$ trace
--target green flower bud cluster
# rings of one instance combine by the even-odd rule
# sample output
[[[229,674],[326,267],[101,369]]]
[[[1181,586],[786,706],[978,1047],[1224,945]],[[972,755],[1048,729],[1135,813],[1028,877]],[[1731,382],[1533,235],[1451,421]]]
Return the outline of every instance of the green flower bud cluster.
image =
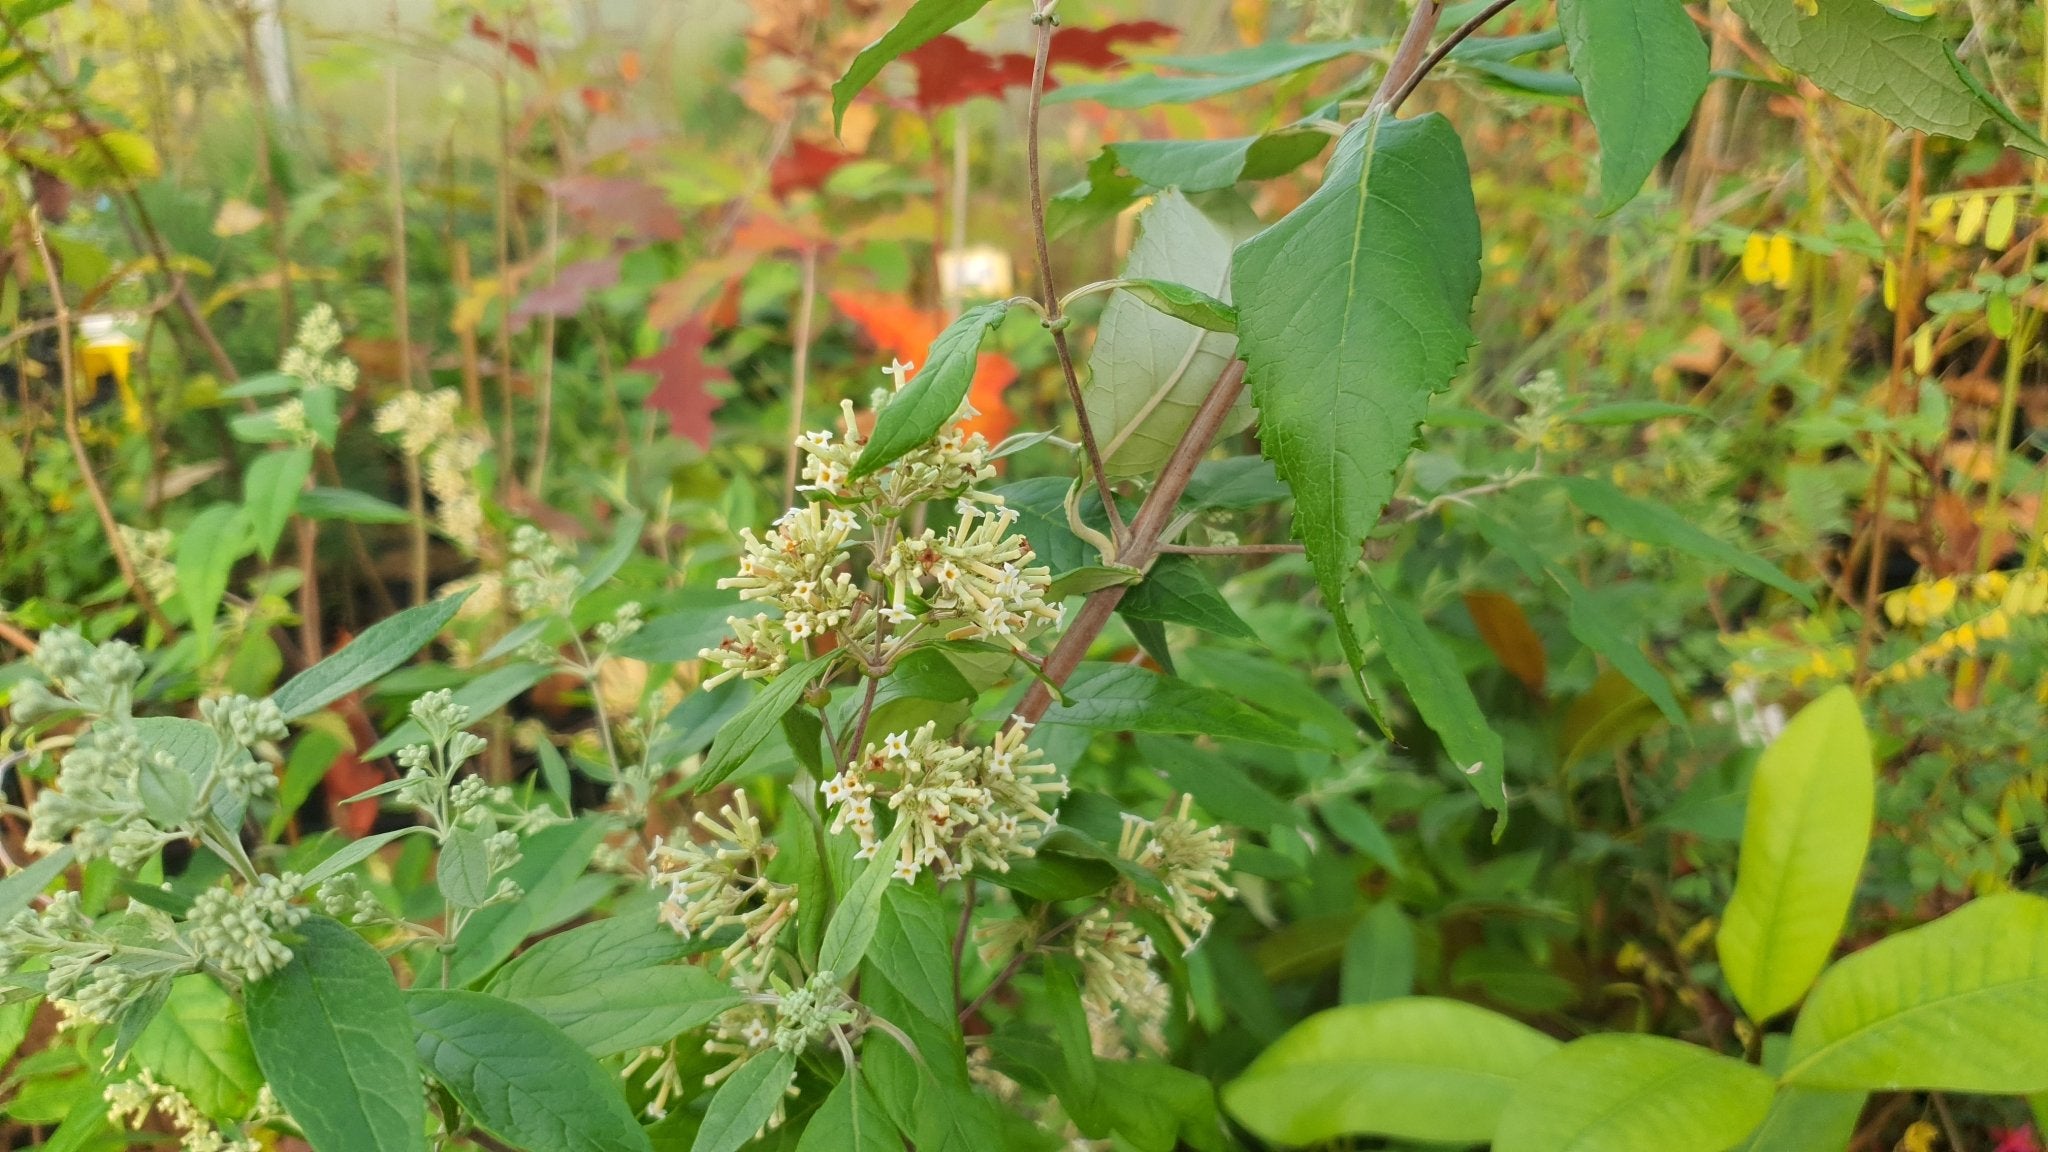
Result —
[[[700,843],[686,833],[672,840],[656,839],[650,853],[650,885],[668,890],[660,911],[662,919],[685,939],[700,939],[727,927],[738,927],[741,933],[721,954],[728,969],[739,969],[741,982],[757,988],[773,963],[776,944],[784,928],[794,923],[799,904],[796,887],[767,879],[765,872],[776,851],[742,792],[718,814],[724,822],[699,812],[694,822],[708,837]]]
[[[543,613],[566,615],[572,605],[575,590],[582,578],[580,570],[566,562],[565,553],[548,535],[532,525],[523,525],[515,532],[511,545],[513,559],[507,570],[507,586],[514,605],[522,614],[531,615]]]
[[[774,1047],[786,1052],[800,1053],[825,1039],[833,1030],[855,1024],[859,1017],[854,1003],[839,984],[837,976],[829,971],[819,971],[800,987],[791,989],[777,981],[776,1022],[771,1041]]]
[[[290,902],[302,885],[302,877],[290,872],[282,876],[264,875],[238,893],[226,887],[210,888],[195,901],[187,919],[186,936],[196,954],[208,963],[246,981],[263,979],[290,962],[294,953],[279,938],[279,934],[299,926],[308,915],[308,909]]]

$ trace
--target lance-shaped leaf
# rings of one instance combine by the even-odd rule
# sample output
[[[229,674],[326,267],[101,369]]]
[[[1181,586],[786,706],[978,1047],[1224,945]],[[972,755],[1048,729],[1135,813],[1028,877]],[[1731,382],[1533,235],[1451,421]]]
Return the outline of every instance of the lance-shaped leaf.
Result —
[[[1413,606],[1387,593],[1370,574],[1366,575],[1366,608],[1371,629],[1426,724],[1438,735],[1457,768],[1471,782],[1483,803],[1505,817],[1504,746],[1501,737],[1492,729],[1452,653],[1440,641]]]
[[[986,4],[988,0],[917,0],[906,14],[880,38],[861,50],[842,77],[832,85],[833,109],[836,132],[853,100],[890,62],[922,46],[973,16]]]
[[[1653,1147],[1661,1152],[1722,1152],[1756,1128],[1770,1107],[1774,1090],[1770,1077],[1760,1069],[1699,1046],[1640,1033],[1585,1036],[1555,1052],[1522,1078],[1501,1115],[1493,1146],[1496,1152],[1632,1152]]]
[[[895,394],[877,415],[875,430],[852,471],[855,478],[870,475],[934,438],[955,416],[968,396],[978,362],[980,345],[985,334],[1002,323],[1008,312],[1008,302],[998,301],[971,308],[950,324],[933,343],[926,362],[903,390]]]
[[[1796,1003],[1825,966],[1850,908],[1869,842],[1874,810],[1875,776],[1870,742],[1856,698],[1847,687],[1838,687],[1802,709],[1760,758],[1751,786],[1735,891],[1725,911],[1717,942],[1725,975],[1738,1000],[1754,1020],[1766,1020]]]
[[[1480,236],[1463,147],[1449,122],[1437,114],[1402,121],[1375,111],[1346,133],[1317,192],[1280,222],[1238,247],[1231,285],[1239,311],[1239,355],[1246,361],[1264,449],[1296,497],[1295,533],[1305,545],[1349,662],[1360,669],[1364,655],[1345,608],[1345,588],[1417,436],[1431,393],[1447,385],[1471,344],[1470,308],[1479,283]]]
[[[1082,397],[1102,449],[1105,469],[1114,477],[1148,476],[1164,464],[1233,355],[1237,339],[1193,318],[1168,312],[1173,286],[1184,285],[1227,306],[1232,253],[1230,238],[1179,192],[1163,192],[1140,218],[1140,233],[1123,272],[1131,287],[1113,293],[1102,315]],[[1242,401],[1224,431],[1241,429],[1251,416]]]
[[[1614,211],[1631,199],[1684,129],[1707,85],[1709,53],[1682,0],[1560,0],[1558,9],[1573,73],[1581,86],[1601,143],[1602,213]]]
[[[784,670],[778,678],[759,690],[742,710],[720,728],[702,768],[691,781],[693,789],[700,792],[717,785],[739,768],[753,751],[772,733],[779,730],[783,714],[798,704],[808,686],[837,658],[837,654],[828,654]]]
[[[457,594],[411,608],[372,625],[347,646],[295,677],[275,693],[272,699],[288,719],[307,715],[388,673],[430,643],[468,597],[468,589]]]

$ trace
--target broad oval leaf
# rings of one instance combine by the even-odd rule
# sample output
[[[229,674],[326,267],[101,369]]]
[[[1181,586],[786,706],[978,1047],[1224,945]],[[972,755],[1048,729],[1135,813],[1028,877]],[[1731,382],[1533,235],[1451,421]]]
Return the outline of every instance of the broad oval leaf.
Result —
[[[1147,476],[1164,464],[1234,354],[1237,338],[1187,315],[1176,315],[1161,307],[1175,299],[1172,289],[1228,308],[1232,249],[1230,237],[1177,190],[1162,192],[1139,218],[1140,233],[1122,274],[1126,287],[1112,294],[1100,320],[1082,398],[1102,449],[1105,470],[1114,477]],[[1251,415],[1242,400],[1224,428],[1227,433],[1244,427]]]
[[[1897,934],[1836,963],[1822,976],[1799,1016],[1782,1080],[1798,1086],[1872,1091],[1909,1089],[2023,1095],[2048,1090],[2048,900],[2021,893],[1985,896],[1932,923]]]
[[[782,715],[799,702],[808,686],[838,658],[836,652],[828,654],[789,668],[759,690],[738,713],[720,727],[700,770],[690,781],[693,790],[701,792],[722,782],[741,766],[752,752],[771,734],[780,730]]]
[[[1853,1138],[1859,1117],[1868,1099],[1864,1092],[1780,1087],[1765,1118],[1742,1147],[1742,1152],[1845,1152]]]
[[[525,1006],[561,1029],[594,1056],[603,1057],[661,1043],[703,1024],[739,1002],[740,994],[705,968],[675,964],[694,948],[645,906],[622,909],[614,916],[545,938],[504,966],[487,984],[489,993]]]
[[[1803,708],[1759,759],[1751,784],[1735,889],[1722,920],[1716,941],[1724,973],[1739,1002],[1754,1020],[1763,1021],[1796,1004],[1825,966],[1849,912],[1870,839],[1875,803],[1875,775],[1870,741],[1858,703],[1849,688],[1839,686]]]
[[[1248,383],[1259,414],[1263,449],[1295,495],[1295,534],[1303,541],[1350,665],[1362,669],[1364,653],[1350,622],[1344,594],[1366,538],[1376,526],[1427,411],[1429,395],[1447,385],[1473,340],[1468,318],[1479,281],[1480,236],[1463,147],[1448,120],[1435,113],[1406,121],[1377,111],[1362,118],[1341,140],[1318,191],[1287,216],[1237,249],[1230,284],[1239,309],[1239,354],[1248,364]]]
[[[156,1074],[158,1078],[183,1092],[203,1114],[219,1119],[236,1119],[246,1114],[264,1083],[238,1005],[211,977],[194,974],[175,979],[163,1007],[143,1031],[133,1047],[132,1058]]]
[[[437,864],[437,882],[443,896],[457,909],[476,909],[482,907],[492,894],[488,847],[482,834],[473,828],[458,825],[450,829],[442,844]]]
[[[1701,1047],[1662,1037],[1632,1034],[1591,1035],[1570,1043],[1541,1062],[1521,1081],[1501,1115],[1493,1149],[1500,1152],[1724,1152],[1757,1126],[1771,1105],[1772,1079],[1760,1069]]]
[[[627,1108],[618,1078],[606,1072],[560,1030],[525,1008],[478,992],[416,989],[406,994],[404,1006],[410,1013],[420,1065],[454,1097],[480,1128],[517,1147],[565,1152],[649,1152],[650,1142]]]
[[[177,536],[175,564],[178,594],[193,627],[209,644],[216,615],[227,590],[234,563],[249,551],[251,545],[248,513],[241,507],[218,503],[202,511]]]
[[[1313,736],[1252,709],[1228,693],[1163,676],[1132,664],[1084,663],[1064,686],[1068,701],[1048,709],[1041,722],[1046,725],[1068,725],[1103,730],[1165,734],[1202,734],[1287,748],[1319,749],[1326,746]]]
[[[733,1152],[752,1140],[772,1116],[795,1077],[796,1053],[771,1047],[756,1054],[721,1084],[711,1101],[691,1152]]]
[[[292,514],[313,464],[310,449],[295,447],[266,453],[250,464],[244,484],[245,502],[253,542],[260,556],[267,562],[272,556],[283,529]]]
[[[1602,214],[1614,211],[1632,199],[1689,122],[1694,109],[1707,86],[1710,53],[1682,0],[1560,0],[1558,9],[1573,74],[1579,82],[1601,143]]]
[[[470,594],[466,591],[409,609],[370,626],[352,642],[286,683],[271,697],[289,720],[305,716],[391,672],[433,640]]]
[[[927,359],[907,385],[888,400],[877,415],[874,431],[851,471],[854,479],[870,475],[934,438],[953,420],[967,399],[979,359],[979,349],[984,335],[1002,323],[1009,309],[1006,301],[995,301],[968,310],[950,324],[932,344]]]
[[[1288,1031],[1222,1091],[1228,1112],[1264,1140],[1292,1145],[1321,1143],[1346,1135],[1379,1135],[1401,1140],[1471,1144],[1488,1140],[1516,1082],[1558,1047],[1558,1042],[1508,1017],[1459,1001],[1416,996],[1341,1007],[1314,1014]]]
[[[292,961],[272,976],[247,985],[244,997],[252,1048],[262,1074],[316,1152],[426,1152],[426,1112],[405,1004],[389,966],[376,949],[334,920],[315,916],[301,926]]]
[[[903,1146],[887,1114],[856,1072],[841,1078],[808,1121],[796,1146],[796,1152],[900,1152]]]
[[[1875,0],[1811,0],[1818,6],[1811,16],[1800,4],[1775,0],[1731,0],[1731,5],[1778,60],[1837,97],[1866,108],[1907,129],[1959,138],[1970,138],[1991,112],[1958,74],[1948,45],[1925,23],[1903,16]]]

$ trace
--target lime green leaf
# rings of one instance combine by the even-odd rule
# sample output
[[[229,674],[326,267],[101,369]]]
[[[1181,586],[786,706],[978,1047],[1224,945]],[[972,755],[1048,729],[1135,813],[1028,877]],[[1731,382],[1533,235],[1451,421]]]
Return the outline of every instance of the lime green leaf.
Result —
[[[842,77],[831,85],[835,133],[853,100],[891,61],[925,44],[976,14],[989,0],[916,0],[907,13],[880,38],[861,50]]]
[[[1851,906],[1870,839],[1875,801],[1875,774],[1870,741],[1858,703],[1849,688],[1839,686],[1803,708],[1760,758],[1751,785],[1735,891],[1725,911],[1716,941],[1724,973],[1738,1000],[1754,1020],[1763,1021],[1796,1004],[1825,966]]]
[[[251,543],[248,515],[242,507],[218,503],[202,511],[178,536],[175,560],[178,593],[194,629],[204,637],[211,637],[216,615],[227,590],[234,563],[248,552]]]
[[[1124,664],[1084,663],[1064,687],[1069,701],[1049,709],[1041,723],[1048,725],[1070,725],[1101,730],[1163,734],[1203,734],[1282,747],[1316,749],[1321,743],[1293,727],[1253,710],[1226,693],[1160,675],[1142,667]]]
[[[413,518],[405,509],[382,499],[350,489],[316,487],[298,491],[296,498],[296,509],[299,514],[318,520],[336,520],[368,524],[409,524]]]
[[[316,1152],[426,1152],[425,1106],[406,1008],[389,966],[376,949],[334,920],[314,916],[300,927],[292,962],[270,977],[246,986],[245,1004],[254,1054],[263,1075]]]
[[[457,1100],[479,1127],[516,1147],[564,1152],[649,1152],[650,1142],[626,1106],[618,1077],[607,1072],[557,1028],[523,1007],[478,992],[414,989],[404,999],[415,1032],[418,1063]]]
[[[758,690],[741,711],[720,727],[702,767],[690,782],[693,790],[701,792],[722,782],[741,766],[750,754],[771,734],[780,730],[781,716],[797,704],[812,681],[825,672],[838,656],[828,654],[786,669],[774,680]]]
[[[1632,199],[1689,122],[1708,81],[1709,53],[1682,0],[1560,0],[1558,10],[1573,73],[1580,83],[1601,144],[1602,213],[1613,212]]]
[[[132,1057],[164,1081],[183,1092],[203,1114],[219,1119],[235,1119],[247,1114],[264,1082],[236,1002],[207,975],[188,975],[175,980],[163,1008],[143,1031],[132,1051]]]
[[[879,846],[858,877],[852,882],[828,924],[820,947],[817,969],[843,979],[851,976],[857,968],[875,934],[881,911],[881,904],[912,821],[899,819],[897,825]]]
[[[842,1078],[831,1090],[807,1123],[795,1152],[901,1152],[902,1144],[895,1137],[895,1128],[871,1090],[862,1081],[856,1071]]]
[[[1117,282],[1119,290],[1125,291],[1154,311],[1212,333],[1234,334],[1236,327],[1236,310],[1228,304],[1208,294],[1178,283],[1158,279],[1134,278]]]
[[[1228,1112],[1265,1141],[1294,1145],[1323,1143],[1347,1135],[1378,1135],[1406,1141],[1472,1144],[1488,1140],[1516,1082],[1559,1046],[1556,1041],[1508,1017],[1462,1002],[1432,998],[1402,998],[1327,1010],[1303,1020],[1259,1056],[1241,1077],[1224,1087],[1223,1099]]]
[[[1818,0],[1818,13],[1810,16],[1789,0],[1731,0],[1731,4],[1779,61],[1837,97],[1866,108],[1907,129],[1959,138],[1971,138],[1990,112],[1956,73],[1949,46],[1926,24],[1903,16],[1875,0]]]
[[[1610,1034],[1585,1037],[1561,1048],[1539,1064],[1521,1081],[1500,1117],[1494,1152],[1640,1152],[1651,1147],[1663,1152],[1723,1152],[1755,1128],[1770,1106],[1773,1084],[1762,1070],[1698,1046],[1649,1035]]]
[[[1231,295],[1239,305],[1239,354],[1246,362],[1265,452],[1295,495],[1295,533],[1304,543],[1349,663],[1361,672],[1365,657],[1345,607],[1345,591],[1366,537],[1375,529],[1426,413],[1429,395],[1447,385],[1471,344],[1470,308],[1479,280],[1480,234],[1462,145],[1448,121],[1436,114],[1403,121],[1375,111],[1353,126],[1341,141],[1318,190],[1290,214],[1237,249]]]
[[[268,452],[249,465],[244,486],[245,502],[253,542],[260,556],[266,561],[271,559],[283,529],[294,510],[312,465],[311,450],[300,447]]]
[[[1365,581],[1365,607],[1370,627],[1425,723],[1438,735],[1455,765],[1476,790],[1483,803],[1505,816],[1504,747],[1500,737],[1490,726],[1452,654],[1411,605],[1388,594],[1369,572]]]
[[[273,700],[289,720],[305,716],[389,673],[432,641],[470,594],[466,591],[409,609],[372,625],[348,645],[295,677],[273,694]]]
[[[1804,1087],[1869,1090],[1924,1090],[2026,1095],[2048,1089],[2048,899],[2008,892],[1981,898],[1930,924],[1899,933],[1836,963],[1822,976],[1797,1020],[1783,1082]]]
[[[1367,1004],[1407,996],[1413,991],[1417,963],[1414,925],[1393,900],[1383,900],[1362,917],[1347,939],[1340,970],[1340,997],[1345,1004]]]
[[[1844,1152],[1852,1140],[1858,1119],[1867,1101],[1867,1094],[1857,1091],[1836,1091],[1780,1087],[1763,1121],[1742,1148],[1742,1152]]]
[[[1247,49],[1200,58],[1178,57],[1157,59],[1154,63],[1201,75],[1185,76],[1144,75],[1106,83],[1065,85],[1047,95],[1047,103],[1090,101],[1116,108],[1142,108],[1160,104],[1193,102],[1238,91],[1300,72],[1348,55],[1384,47],[1384,41],[1376,38],[1299,44],[1274,42]]]
[[[953,321],[932,344],[927,360],[912,378],[878,413],[874,431],[852,471],[854,479],[870,475],[933,439],[953,420],[967,398],[978,363],[980,345],[986,333],[1000,325],[1008,313],[1008,303],[998,300],[969,310]]]
[[[1675,549],[1729,569],[1792,595],[1810,606],[1813,602],[1811,591],[1772,564],[1712,536],[1671,509],[1630,497],[1608,482],[1585,477],[1566,477],[1559,479],[1574,504],[1585,514],[1599,519],[1620,534],[1638,542]]]
[[[1152,307],[1143,293],[1166,302],[1157,289],[1113,292],[1101,316],[1082,397],[1102,449],[1106,470],[1116,478],[1150,475],[1165,462],[1236,350],[1236,338]],[[1140,233],[1122,273],[1126,282],[1173,282],[1216,297],[1227,308],[1232,250],[1230,237],[1176,190],[1161,193],[1139,218]],[[1242,428],[1250,419],[1249,407],[1241,401],[1227,423],[1227,431]]]
[[[754,1139],[776,1110],[796,1075],[796,1053],[772,1047],[753,1056],[716,1089],[691,1152],[733,1152]]]

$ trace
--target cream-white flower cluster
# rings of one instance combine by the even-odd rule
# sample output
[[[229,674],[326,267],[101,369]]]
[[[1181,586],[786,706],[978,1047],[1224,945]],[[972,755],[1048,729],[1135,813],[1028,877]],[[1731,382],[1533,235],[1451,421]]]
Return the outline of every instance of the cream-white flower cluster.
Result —
[[[995,476],[995,470],[989,459],[990,446],[978,432],[968,432],[957,419],[932,439],[887,466],[857,480],[852,476],[870,438],[863,434],[852,399],[841,401],[841,432],[837,437],[828,429],[802,435],[795,444],[805,455],[800,490],[829,503],[866,505],[885,512],[899,513],[927,501],[949,499]],[[914,366],[899,361],[884,370],[899,391],[906,383]],[[878,412],[888,400],[889,391],[877,389],[871,397],[871,407]],[[960,416],[972,414],[972,407],[964,407]]]
[[[1158,952],[1149,937],[1135,924],[1104,908],[1095,908],[1075,928],[1071,950],[1081,969],[1081,996],[1097,1055],[1114,1058],[1123,1056],[1123,1024],[1132,1025],[1144,1047],[1159,1053],[1165,1051],[1164,1024],[1171,1006],[1171,991],[1152,966]]]
[[[701,843],[685,833],[672,839],[656,838],[650,853],[650,884],[668,890],[661,908],[661,918],[686,939],[701,939],[728,927],[738,927],[739,934],[724,950],[721,958],[742,984],[759,987],[773,965],[776,945],[785,927],[794,923],[799,905],[796,887],[769,879],[765,872],[776,851],[742,791],[716,818],[700,811],[694,822],[709,838]]]
[[[401,391],[379,408],[373,421],[376,432],[397,436],[401,452],[422,464],[426,490],[434,497],[436,520],[445,535],[467,551],[475,552],[481,540],[483,517],[481,495],[470,475],[490,447],[487,437],[461,427],[458,417],[460,395],[451,388],[431,392]]]
[[[359,376],[357,366],[345,357],[334,357],[343,340],[342,329],[330,306],[322,304],[311,309],[301,321],[294,346],[284,353],[279,368],[282,373],[298,380],[306,387],[330,387],[346,392],[355,389]]]
[[[226,1136],[181,1090],[156,1080],[148,1069],[142,1069],[135,1079],[110,1084],[104,1091],[108,1121],[113,1125],[139,1131],[144,1128],[153,1114],[160,1114],[179,1131],[179,1148],[186,1152],[262,1152],[263,1145],[253,1138]]]
[[[1202,827],[1191,815],[1192,797],[1183,795],[1179,807],[1154,821],[1125,813],[1118,854],[1152,872],[1160,882],[1164,896],[1126,881],[1126,899],[1163,917],[1185,951],[1192,951],[1207,934],[1215,919],[1207,904],[1221,898],[1235,897],[1236,891],[1224,878],[1236,845],[1217,826]]]
[[[943,536],[931,530],[896,542],[878,568],[878,575],[890,585],[891,601],[881,614],[892,622],[937,630],[948,639],[986,639],[1022,651],[1033,636],[1061,620],[1061,609],[1046,602],[1052,576],[1048,567],[1030,565],[1033,554],[1025,538],[1010,531],[1018,517],[1016,510],[1001,506],[997,497],[962,497],[958,502],[959,521]]]
[[[850,828],[860,841],[859,858],[874,857],[886,834],[880,826],[882,813],[889,814],[891,826],[908,824],[891,875],[908,883],[927,867],[947,879],[980,865],[1007,872],[1011,858],[1029,855],[1055,821],[1047,799],[1064,796],[1068,787],[1055,768],[1024,742],[1028,725],[1009,725],[989,747],[970,748],[940,737],[933,721],[910,733],[891,733],[822,785],[822,797],[833,812],[832,832],[838,834]]]

